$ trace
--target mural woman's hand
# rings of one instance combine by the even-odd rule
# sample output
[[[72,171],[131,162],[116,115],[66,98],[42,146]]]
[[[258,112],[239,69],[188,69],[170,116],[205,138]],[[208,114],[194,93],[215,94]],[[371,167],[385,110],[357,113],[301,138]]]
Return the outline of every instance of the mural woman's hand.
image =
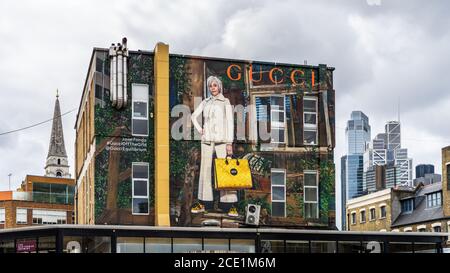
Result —
[[[226,147],[227,155],[232,155],[233,153],[233,151],[232,144],[227,144]]]

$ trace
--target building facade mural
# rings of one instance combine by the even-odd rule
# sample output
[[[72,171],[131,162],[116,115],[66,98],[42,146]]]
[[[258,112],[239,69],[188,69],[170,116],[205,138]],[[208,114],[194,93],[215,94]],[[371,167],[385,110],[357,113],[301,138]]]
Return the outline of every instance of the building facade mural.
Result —
[[[335,145],[333,69],[325,65],[313,66],[252,62],[169,54],[169,111],[168,116],[171,135],[169,141],[169,201],[171,226],[199,226],[212,223],[224,227],[245,227],[245,209],[247,204],[261,205],[260,226],[318,227],[334,228],[334,175],[333,150]],[[77,121],[76,163],[78,223],[104,224],[155,225],[155,134],[155,90],[154,52],[128,51],[126,82],[127,103],[120,110],[113,106],[111,96],[113,71],[107,49],[94,49]],[[215,188],[214,158],[228,157],[248,162],[251,176],[251,188],[221,191]],[[212,85],[221,90],[213,96]]]

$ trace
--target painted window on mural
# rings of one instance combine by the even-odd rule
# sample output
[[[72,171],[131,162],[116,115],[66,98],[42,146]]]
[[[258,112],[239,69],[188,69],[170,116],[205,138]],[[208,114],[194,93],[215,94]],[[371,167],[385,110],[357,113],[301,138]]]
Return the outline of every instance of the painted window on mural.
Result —
[[[16,223],[19,224],[27,224],[27,209],[21,208],[17,208],[16,211]]]
[[[286,217],[286,170],[282,169],[271,169],[271,184],[272,216],[281,217]]]
[[[272,96],[255,96],[256,111],[258,124],[258,141],[263,143],[286,144],[286,108],[285,104],[286,100],[284,95],[276,95]],[[261,132],[265,132],[270,133],[270,139],[267,137],[261,135]]]
[[[148,90],[148,85],[144,84],[132,84],[132,134],[136,136],[148,136],[148,97],[149,99]]]
[[[145,215],[149,213],[149,194],[148,190],[149,186],[149,167],[148,163],[144,163],[133,163],[132,166],[132,210],[133,214],[139,215],[143,214]]]
[[[66,224],[66,221],[67,215],[66,211],[47,210],[43,210],[33,209],[32,213],[33,223],[34,224],[46,224],[44,225],[53,224]]]
[[[4,224],[5,222],[5,217],[6,219],[5,214],[5,208],[0,208],[0,224]]]
[[[304,194],[305,218],[318,218],[318,176],[317,171],[309,171],[305,170],[304,173]]]
[[[317,112],[318,114],[317,107],[317,99],[318,98],[314,97],[305,96],[304,99],[303,105],[304,105],[303,123],[304,127],[304,144],[307,145],[317,145]]]

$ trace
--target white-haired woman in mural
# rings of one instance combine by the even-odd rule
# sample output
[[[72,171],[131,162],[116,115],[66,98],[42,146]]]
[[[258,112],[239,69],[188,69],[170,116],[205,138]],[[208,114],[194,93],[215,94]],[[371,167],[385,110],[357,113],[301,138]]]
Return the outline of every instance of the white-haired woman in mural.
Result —
[[[213,207],[213,190],[211,180],[213,164],[213,155],[215,151],[217,158],[224,158],[228,155],[232,155],[233,151],[232,146],[234,131],[233,111],[229,99],[224,97],[222,83],[218,77],[210,76],[207,80],[207,85],[210,96],[202,101],[191,116],[192,122],[201,135],[201,162],[198,192],[198,203],[192,207],[191,212],[196,213],[202,212]],[[228,212],[228,216],[239,216],[235,204],[238,200],[236,191],[230,191],[222,190],[220,193],[220,207]],[[203,112],[203,127],[198,123],[197,119]]]

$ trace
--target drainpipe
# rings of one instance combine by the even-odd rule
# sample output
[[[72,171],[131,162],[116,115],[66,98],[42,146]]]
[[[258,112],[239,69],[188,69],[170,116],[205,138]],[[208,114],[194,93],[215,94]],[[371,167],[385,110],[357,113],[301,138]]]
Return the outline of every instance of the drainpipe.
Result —
[[[127,105],[127,59],[129,55],[128,56],[127,42],[127,38],[124,37],[122,40],[123,48],[123,95],[123,104],[125,108]]]

